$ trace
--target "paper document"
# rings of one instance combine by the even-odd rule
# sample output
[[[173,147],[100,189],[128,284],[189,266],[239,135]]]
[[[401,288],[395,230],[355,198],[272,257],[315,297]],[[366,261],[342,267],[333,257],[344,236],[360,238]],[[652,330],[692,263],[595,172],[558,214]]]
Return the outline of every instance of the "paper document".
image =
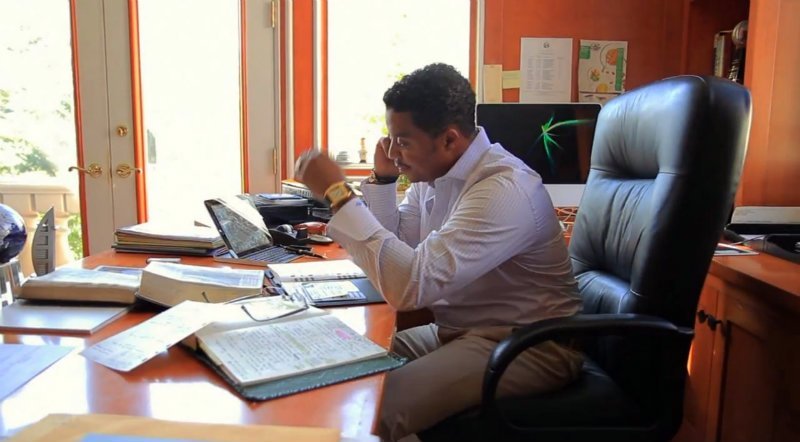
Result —
[[[728,244],[719,243],[715,249],[714,256],[730,256],[753,255],[757,255],[759,252],[746,248]]]
[[[220,313],[219,305],[215,304],[185,301],[147,320],[140,324],[95,344],[80,353],[91,360],[113,369],[128,372],[215,320]]]
[[[300,283],[287,283],[283,285],[283,288],[292,299],[303,299],[310,303],[317,301],[331,299],[365,299],[366,297],[353,282],[344,280],[345,281],[331,281]]]
[[[578,97],[580,102],[596,102],[603,103],[625,92],[625,82],[628,53],[627,41],[580,40],[578,71]]]
[[[4,398],[28,382],[45,369],[69,353],[74,348],[64,346],[46,345],[0,344],[0,380],[0,399]]]
[[[253,425],[241,425],[168,421],[136,416],[97,414],[91,413],[74,415],[60,414],[50,414],[43,419],[26,427],[10,437],[7,442],[36,441],[85,442],[179,442],[224,441],[270,441],[293,442],[340,442],[340,430],[336,428],[316,428],[293,426]]]
[[[522,38],[520,56],[521,77],[520,98],[520,103],[555,102],[571,102],[572,70],[572,38]]]
[[[367,274],[352,261],[345,258],[340,260],[333,260],[309,262],[269,264],[270,271],[282,282],[297,281],[314,281],[365,278]]]

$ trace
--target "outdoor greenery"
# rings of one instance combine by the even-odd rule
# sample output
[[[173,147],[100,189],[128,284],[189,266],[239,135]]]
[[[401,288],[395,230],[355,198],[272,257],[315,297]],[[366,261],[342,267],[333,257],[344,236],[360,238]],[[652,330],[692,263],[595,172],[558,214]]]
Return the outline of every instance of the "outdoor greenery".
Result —
[[[0,168],[0,175],[18,175],[28,172],[43,171],[49,176],[55,176],[58,170],[57,166],[39,146],[24,138],[3,133],[0,133]],[[28,109],[14,109],[12,101],[13,95],[9,89],[0,88],[0,120],[8,120],[16,113],[28,114],[36,119],[38,112]],[[62,119],[71,118],[71,105],[62,99],[59,109],[53,111]],[[11,125],[3,124],[0,128],[11,130]],[[35,40],[28,45],[36,44]]]
[[[83,249],[81,223],[81,219],[80,214],[75,213],[69,217],[67,224],[69,230],[68,237],[68,243],[74,259],[78,260],[83,258]]]

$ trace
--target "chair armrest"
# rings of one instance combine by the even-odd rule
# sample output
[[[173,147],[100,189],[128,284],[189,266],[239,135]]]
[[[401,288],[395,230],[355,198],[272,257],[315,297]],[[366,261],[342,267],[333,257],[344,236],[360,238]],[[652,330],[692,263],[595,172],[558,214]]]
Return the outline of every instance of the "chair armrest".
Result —
[[[490,356],[484,377],[482,395],[482,413],[488,413],[494,410],[496,391],[502,375],[514,359],[522,352],[535,345],[546,341],[585,336],[595,337],[602,336],[628,336],[632,334],[658,336],[690,341],[694,334],[691,328],[677,326],[670,322],[659,317],[635,314],[580,314],[569,317],[546,319],[517,329],[509,336],[501,341]]]

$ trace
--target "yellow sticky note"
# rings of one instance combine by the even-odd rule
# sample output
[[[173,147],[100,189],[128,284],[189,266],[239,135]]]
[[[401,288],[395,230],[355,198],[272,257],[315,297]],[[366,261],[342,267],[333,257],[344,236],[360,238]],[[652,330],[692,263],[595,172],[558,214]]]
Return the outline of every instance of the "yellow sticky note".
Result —
[[[483,102],[488,103],[498,103],[502,102],[502,65],[496,64],[498,65],[483,65]]]
[[[507,89],[520,88],[520,73],[519,69],[514,71],[502,71],[502,85],[503,89]]]

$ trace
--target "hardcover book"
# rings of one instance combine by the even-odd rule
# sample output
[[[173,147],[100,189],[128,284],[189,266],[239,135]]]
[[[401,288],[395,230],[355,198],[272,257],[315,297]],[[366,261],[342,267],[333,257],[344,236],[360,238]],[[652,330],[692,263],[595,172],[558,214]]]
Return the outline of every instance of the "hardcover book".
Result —
[[[22,285],[19,298],[31,300],[93,302],[129,304],[133,304],[136,299],[135,294],[139,287],[139,277],[134,275],[118,274],[81,268],[63,267],[50,273],[28,279]]]
[[[168,307],[174,306],[185,300],[212,303],[220,303],[229,302],[238,298],[261,295],[264,281],[264,274],[262,270],[247,270],[198,266],[161,262],[153,262],[143,269],[140,286],[136,296],[149,302]]]

